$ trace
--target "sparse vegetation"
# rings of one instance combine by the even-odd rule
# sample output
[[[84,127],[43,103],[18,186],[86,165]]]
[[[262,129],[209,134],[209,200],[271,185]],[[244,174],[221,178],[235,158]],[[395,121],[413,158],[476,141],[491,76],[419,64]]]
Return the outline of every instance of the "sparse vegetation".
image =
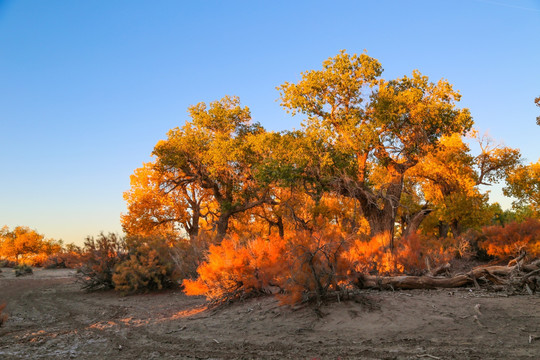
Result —
[[[17,277],[22,276],[29,275],[33,274],[33,268],[25,264],[21,264],[14,267],[14,270],[15,274]]]
[[[84,290],[90,291],[112,289],[114,288],[113,276],[116,266],[126,259],[128,255],[124,238],[112,233],[106,235],[102,233],[95,238],[90,236],[86,238],[84,245],[82,259],[82,264],[78,271],[78,279],[81,283]]]
[[[1,259],[3,260],[0,260],[0,267],[12,268],[18,265],[17,264],[17,263],[13,261],[5,259]]]

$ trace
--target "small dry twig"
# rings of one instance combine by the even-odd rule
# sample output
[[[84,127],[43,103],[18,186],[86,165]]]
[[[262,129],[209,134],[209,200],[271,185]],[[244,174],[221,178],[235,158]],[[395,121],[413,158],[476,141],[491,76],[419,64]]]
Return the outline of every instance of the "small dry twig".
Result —
[[[441,360],[442,358],[428,354],[420,354],[416,356],[419,358],[426,357],[438,360]]]
[[[475,312],[479,315],[483,315],[482,314],[480,310],[481,305],[480,304],[476,304],[474,307]]]

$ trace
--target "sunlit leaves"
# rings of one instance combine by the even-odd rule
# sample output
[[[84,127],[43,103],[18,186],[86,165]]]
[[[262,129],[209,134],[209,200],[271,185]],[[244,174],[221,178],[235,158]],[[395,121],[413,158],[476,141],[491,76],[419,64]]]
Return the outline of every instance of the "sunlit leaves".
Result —
[[[3,258],[19,262],[35,265],[43,263],[49,255],[59,252],[62,247],[62,242],[51,239],[45,239],[44,235],[40,234],[36,231],[24,226],[18,226],[11,230],[6,226],[0,228],[0,259]]]
[[[505,195],[517,198],[516,202],[513,204],[517,207],[522,206],[529,206],[533,212],[540,215],[540,160],[535,163],[532,163],[526,166],[521,166],[510,172],[506,179],[507,185],[503,190]]]

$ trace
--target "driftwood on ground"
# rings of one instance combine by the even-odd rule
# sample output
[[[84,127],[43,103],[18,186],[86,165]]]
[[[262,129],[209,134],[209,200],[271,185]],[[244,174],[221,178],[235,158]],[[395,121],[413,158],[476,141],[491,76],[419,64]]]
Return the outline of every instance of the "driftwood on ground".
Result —
[[[398,289],[423,289],[446,288],[455,288],[473,285],[478,288],[483,286],[490,287],[506,288],[513,291],[526,291],[531,294],[540,289],[540,259],[529,263],[524,263],[524,256],[520,256],[520,258],[514,259],[506,266],[495,265],[491,266],[483,266],[475,268],[468,272],[463,274],[458,274],[449,277],[435,276],[449,270],[450,265],[446,264],[432,271],[432,275],[420,276],[409,276],[405,275],[393,276],[383,276],[360,274],[356,274],[356,283],[361,288]]]

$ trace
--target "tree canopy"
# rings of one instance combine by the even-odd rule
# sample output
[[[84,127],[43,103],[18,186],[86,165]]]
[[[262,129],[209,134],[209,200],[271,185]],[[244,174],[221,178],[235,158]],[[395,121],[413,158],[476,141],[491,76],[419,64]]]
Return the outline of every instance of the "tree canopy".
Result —
[[[131,179],[131,189],[124,194],[129,212],[121,217],[127,234],[166,234],[193,239],[205,233],[219,243],[227,234],[278,233],[282,238],[288,232],[299,230],[314,231],[323,227],[334,227],[351,234],[367,234],[382,240],[388,248],[392,248],[395,234],[405,235],[421,230],[424,219],[429,218],[425,230],[429,232],[436,226],[440,236],[447,236],[449,227],[455,237],[467,228],[481,226],[491,221],[496,208],[490,207],[487,194],[480,191],[479,185],[488,185],[506,178],[518,180],[519,150],[506,147],[472,131],[473,120],[468,109],[458,107],[461,96],[447,80],[432,81],[415,69],[412,74],[389,80],[383,78],[383,69],[379,61],[366,54],[354,55],[342,52],[324,61],[321,69],[303,72],[297,83],[287,82],[278,87],[282,106],[291,114],[303,117],[302,129],[293,131],[269,132],[252,120],[249,108],[241,105],[239,98],[228,96],[208,104],[200,103],[189,108],[189,119],[183,126],[172,129],[166,139],[155,144],[153,161],[136,170]],[[464,138],[468,134],[478,141],[481,153],[474,155]]]

